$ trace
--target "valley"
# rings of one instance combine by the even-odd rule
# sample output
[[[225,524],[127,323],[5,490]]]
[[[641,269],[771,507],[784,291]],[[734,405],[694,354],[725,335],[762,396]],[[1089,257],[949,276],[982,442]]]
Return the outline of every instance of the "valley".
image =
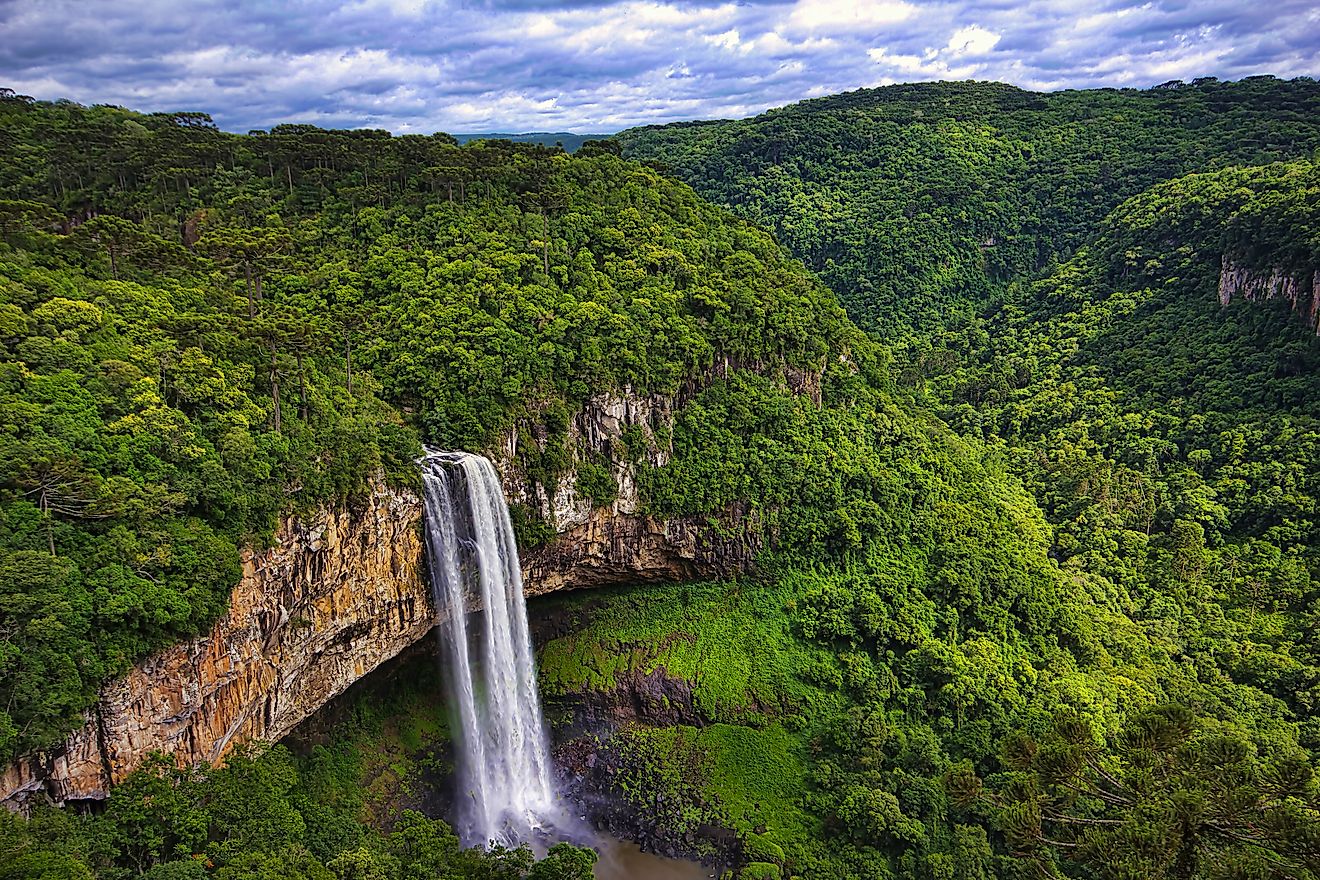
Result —
[[[238,136],[203,117],[0,96],[0,801],[0,880],[260,880],[723,878],[727,880],[1015,880],[1019,878],[1309,878],[1320,872],[1320,658],[1314,644],[1320,596],[1320,88],[1313,79],[1254,78],[1037,94],[992,82],[905,84],[810,100],[748,119],[640,127],[577,147],[289,125]]]

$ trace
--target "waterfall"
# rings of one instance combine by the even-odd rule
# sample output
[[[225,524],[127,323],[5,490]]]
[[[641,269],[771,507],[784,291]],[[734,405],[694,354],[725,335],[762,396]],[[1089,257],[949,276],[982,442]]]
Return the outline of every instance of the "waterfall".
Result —
[[[456,769],[460,786],[458,830],[465,843],[485,845],[525,842],[554,815],[554,792],[544,723],[540,708],[517,547],[498,475],[488,459],[468,453],[431,452],[421,461],[425,491],[426,531],[432,593],[438,613],[448,612],[443,641],[448,643],[452,713],[455,719]],[[479,609],[470,616],[464,610],[472,605]]]

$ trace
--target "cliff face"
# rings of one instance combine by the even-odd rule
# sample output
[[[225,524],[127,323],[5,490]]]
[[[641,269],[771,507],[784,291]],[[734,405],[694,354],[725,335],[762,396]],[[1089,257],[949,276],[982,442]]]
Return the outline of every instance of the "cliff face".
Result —
[[[411,493],[378,487],[365,502],[283,522],[272,548],[245,554],[243,577],[232,593],[229,612],[204,635],[147,658],[125,676],[108,684],[87,720],[58,750],[28,757],[0,772],[0,802],[15,809],[38,797],[55,801],[100,799],[155,750],[184,763],[215,762],[243,741],[280,739],[334,696],[429,633],[438,620],[424,576],[421,500]],[[636,472],[642,464],[661,466],[670,458],[667,428],[673,423],[670,398],[599,394],[571,421],[567,442],[576,455],[606,462],[619,491],[611,504],[597,507],[578,490],[571,470],[549,489],[533,482],[517,463],[516,434],[506,437],[495,457],[510,502],[533,506],[559,533],[554,541],[523,556],[527,594],[608,584],[720,577],[747,570],[761,545],[755,523],[741,508],[723,512],[718,534],[705,518],[655,519],[643,514]],[[619,453],[619,443],[628,429],[647,449],[635,463]]]
[[[58,802],[73,799],[100,799],[153,751],[166,752],[182,763],[214,762],[242,741],[279,739],[331,697],[430,631],[436,618],[421,573],[420,501],[414,496],[380,487],[366,501],[343,510],[325,510],[310,518],[285,520],[271,549],[245,554],[243,577],[232,592],[229,612],[208,633],[145,659],[127,675],[107,685],[83,728],[73,732],[62,749],[21,760],[0,774],[0,799],[12,807],[43,794]]]
[[[762,546],[757,521],[742,507],[719,512],[720,529],[711,529],[709,516],[656,519],[644,514],[638,479],[638,467],[662,467],[673,457],[669,436],[673,425],[674,399],[661,395],[640,396],[625,392],[594,395],[570,422],[564,444],[578,459],[606,463],[617,491],[609,505],[597,506],[577,487],[575,474],[570,471],[549,488],[533,482],[517,463],[517,433],[509,433],[501,444],[498,464],[511,503],[525,504],[554,526],[558,536],[552,543],[524,555],[524,574],[528,596],[565,589],[645,582],[720,578],[748,570]],[[529,442],[545,445],[549,438],[534,435]],[[623,452],[625,434],[630,437],[630,453]]]
[[[1313,271],[1301,276],[1278,269],[1263,270],[1249,269],[1224,256],[1221,265],[1218,289],[1221,305],[1227,306],[1236,296],[1252,301],[1287,299],[1292,309],[1316,334],[1320,336],[1320,271]]]

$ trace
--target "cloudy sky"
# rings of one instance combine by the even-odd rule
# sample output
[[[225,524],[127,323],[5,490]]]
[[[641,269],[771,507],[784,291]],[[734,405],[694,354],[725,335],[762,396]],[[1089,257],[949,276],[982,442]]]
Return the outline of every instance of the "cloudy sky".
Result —
[[[1320,6],[1310,0],[849,0],[666,2],[662,0],[343,0],[127,0],[0,0],[0,85],[37,97],[117,104],[143,110],[205,110],[225,129],[240,131],[286,122],[389,128],[395,132],[564,130],[604,133],[639,123],[749,115],[797,100],[866,86],[937,79],[992,79],[1043,90],[1093,86],[1142,86],[1205,75],[1234,78],[1265,72],[1284,77],[1320,74]]]

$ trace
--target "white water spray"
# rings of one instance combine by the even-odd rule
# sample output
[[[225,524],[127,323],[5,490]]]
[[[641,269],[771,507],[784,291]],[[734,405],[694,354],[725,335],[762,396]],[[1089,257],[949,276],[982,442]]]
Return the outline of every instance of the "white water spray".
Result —
[[[460,795],[458,831],[466,844],[510,844],[529,841],[533,831],[552,822],[556,812],[545,727],[539,703],[520,569],[513,529],[496,470],[486,458],[465,453],[431,452],[421,461],[425,491],[426,532],[433,597],[438,613],[448,612],[446,631],[450,657],[451,696],[457,723],[455,742]],[[476,605],[471,634],[466,609],[470,598]]]

